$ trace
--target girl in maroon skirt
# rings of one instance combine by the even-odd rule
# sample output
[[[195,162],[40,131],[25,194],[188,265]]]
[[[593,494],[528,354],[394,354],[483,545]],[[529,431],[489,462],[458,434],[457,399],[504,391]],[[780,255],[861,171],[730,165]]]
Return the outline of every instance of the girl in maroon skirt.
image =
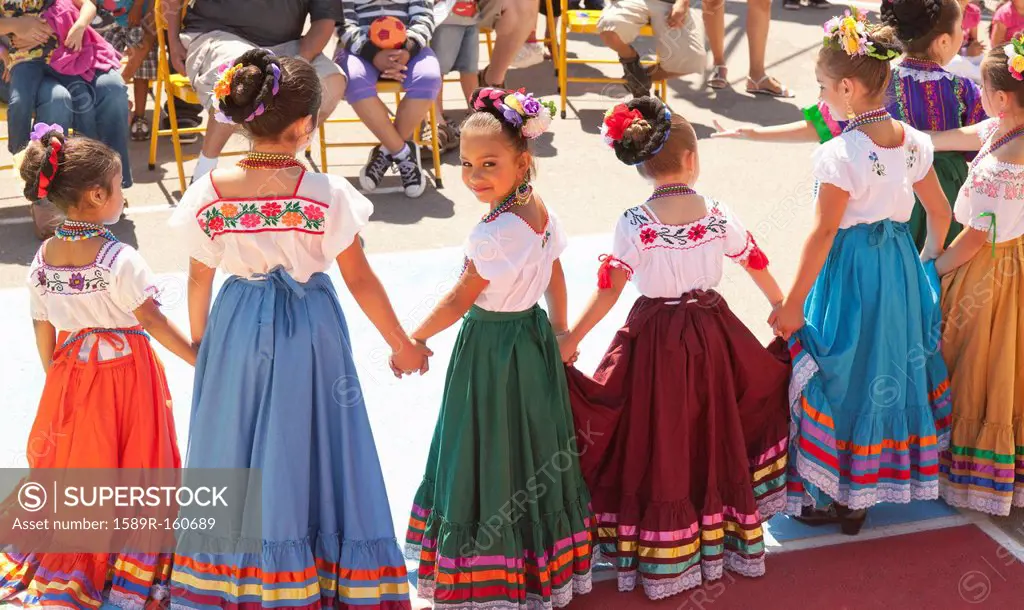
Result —
[[[622,162],[635,166],[657,186],[645,204],[627,210],[617,223],[612,254],[602,256],[597,290],[581,318],[559,342],[564,362],[574,362],[579,342],[612,309],[627,281],[632,280],[642,294],[618,332],[593,378],[569,367],[568,378],[584,477],[591,490],[598,526],[598,550],[617,565],[619,591],[633,590],[638,574],[648,597],[659,600],[722,576],[724,567],[750,577],[764,574],[763,521],[783,508],[788,435],[789,354],[785,343],[777,338],[767,350],[729,309],[714,287],[720,283],[726,257],[741,264],[774,307],[784,296],[766,267],[769,262],[752,237],[725,206],[692,190],[699,173],[696,135],[690,124],[653,97],[640,97],[615,107],[606,115],[601,133]]]

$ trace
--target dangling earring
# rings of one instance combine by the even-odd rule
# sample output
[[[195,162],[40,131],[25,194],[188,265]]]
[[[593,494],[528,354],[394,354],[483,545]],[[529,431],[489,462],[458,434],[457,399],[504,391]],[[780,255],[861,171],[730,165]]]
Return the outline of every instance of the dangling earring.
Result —
[[[1000,111],[998,115],[998,118],[1001,119],[1005,118],[1005,111]]]
[[[855,112],[853,111],[852,106],[848,100],[846,102],[846,114],[848,119],[852,119],[856,117],[857,116]]]
[[[520,206],[528,203],[533,192],[533,188],[528,178],[524,178],[523,182],[515,189],[515,204]]]

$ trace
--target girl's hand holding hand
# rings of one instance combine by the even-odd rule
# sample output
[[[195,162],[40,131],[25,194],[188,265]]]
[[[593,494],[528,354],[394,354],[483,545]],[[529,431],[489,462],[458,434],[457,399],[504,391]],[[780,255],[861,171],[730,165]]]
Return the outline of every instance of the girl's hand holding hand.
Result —
[[[923,263],[925,263],[937,259],[944,251],[940,248],[937,249],[933,247],[925,247],[925,249],[921,251],[920,258]]]
[[[579,356],[578,343],[573,340],[570,332],[562,332],[557,335],[557,339],[561,358],[564,363],[571,365],[575,364]]]
[[[418,371],[421,375],[425,373],[429,370],[429,357],[433,356],[433,352],[424,343],[414,339],[410,339],[406,345],[393,352],[389,362],[393,372],[399,378],[406,374],[410,374]]]
[[[81,50],[83,38],[85,33],[85,26],[75,23],[70,29],[65,39],[64,44],[70,51],[77,52]]]
[[[804,326],[805,322],[803,312],[803,307],[787,301],[783,301],[783,303],[774,310],[769,318],[769,323],[773,326],[776,336],[779,336],[788,341],[793,334]]]
[[[752,128],[746,127],[727,129],[720,124],[716,119],[712,122],[717,130],[711,134],[711,138],[729,138],[744,139],[749,138],[753,131]]]

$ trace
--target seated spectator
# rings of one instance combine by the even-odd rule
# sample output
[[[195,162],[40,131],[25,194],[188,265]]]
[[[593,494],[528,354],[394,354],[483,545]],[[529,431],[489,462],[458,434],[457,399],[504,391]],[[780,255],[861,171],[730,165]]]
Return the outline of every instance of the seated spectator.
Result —
[[[461,87],[468,106],[472,92],[478,87],[479,53],[479,42],[478,7],[474,0],[441,0],[434,5],[434,18],[437,25],[431,43],[431,48],[437,56],[441,77],[453,71],[459,74]],[[459,148],[459,139],[457,123],[450,120],[443,115],[443,92],[437,96],[438,131],[439,147],[442,153]],[[431,152],[431,148],[423,147],[422,153],[424,158]]]
[[[40,86],[44,78],[51,77],[72,93],[72,109],[76,116],[76,128],[79,133],[106,143],[119,153],[122,163],[122,184],[125,189],[133,184],[127,147],[128,137],[128,108],[124,83],[117,71],[120,67],[120,56],[90,25],[96,14],[96,7],[92,0],[0,0],[0,34],[8,35],[12,44],[10,64],[10,98],[8,111],[9,149],[13,154],[27,145]]]
[[[653,81],[676,77],[703,70],[705,63],[704,31],[685,0],[612,0],[603,11],[598,26],[602,41],[618,54],[624,70],[625,87],[633,97],[649,96]],[[648,22],[653,27],[660,62],[648,69],[642,65],[640,55],[631,45]]]
[[[213,89],[219,77],[221,67],[253,48],[266,48],[280,56],[302,57],[316,69],[323,88],[323,100],[319,119],[322,124],[345,94],[345,78],[341,69],[322,53],[343,17],[341,0],[191,0],[183,24],[180,19],[182,0],[165,0],[163,4],[168,24],[168,46],[174,68],[189,78],[204,108],[211,109],[213,104]],[[235,129],[232,125],[210,120],[192,180],[204,175],[216,167],[220,153]],[[309,29],[303,34],[307,18],[311,21]]]
[[[491,87],[506,88],[506,73],[513,65],[524,67],[536,61],[537,52],[544,53],[539,42],[531,46],[526,43],[537,24],[539,4],[537,0],[478,0],[478,16],[480,28],[494,30],[495,38],[489,65],[479,71],[478,82],[479,87]]]
[[[100,0],[97,20],[94,26],[115,49],[128,58],[121,74],[125,82],[132,81],[134,97],[130,131],[131,139],[135,141],[149,141],[152,127],[145,115],[151,81],[157,78],[156,40],[150,0]]]
[[[441,73],[437,58],[429,46],[434,29],[433,0],[347,0],[344,7],[346,24],[340,34],[339,51],[336,60],[343,68],[349,80],[346,99],[361,120],[381,143],[371,151],[367,164],[360,172],[360,185],[368,192],[373,192],[393,165],[400,174],[404,191],[408,197],[418,197],[425,191],[426,181],[420,168],[415,144],[409,140],[426,116],[441,90]],[[397,49],[383,49],[374,44],[369,35],[370,25],[379,17],[395,17],[406,25],[406,39],[402,47]],[[379,98],[376,89],[379,78],[391,79],[402,83],[405,94],[392,123],[387,107]]]

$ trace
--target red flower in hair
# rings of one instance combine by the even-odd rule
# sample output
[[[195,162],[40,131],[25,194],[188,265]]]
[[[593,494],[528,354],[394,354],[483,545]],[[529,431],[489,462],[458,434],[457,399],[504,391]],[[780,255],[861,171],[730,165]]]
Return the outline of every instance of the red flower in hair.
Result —
[[[607,113],[604,120],[605,131],[603,135],[605,135],[612,140],[617,142],[623,138],[625,130],[635,121],[644,118],[639,110],[631,110],[624,104],[618,104]]]

